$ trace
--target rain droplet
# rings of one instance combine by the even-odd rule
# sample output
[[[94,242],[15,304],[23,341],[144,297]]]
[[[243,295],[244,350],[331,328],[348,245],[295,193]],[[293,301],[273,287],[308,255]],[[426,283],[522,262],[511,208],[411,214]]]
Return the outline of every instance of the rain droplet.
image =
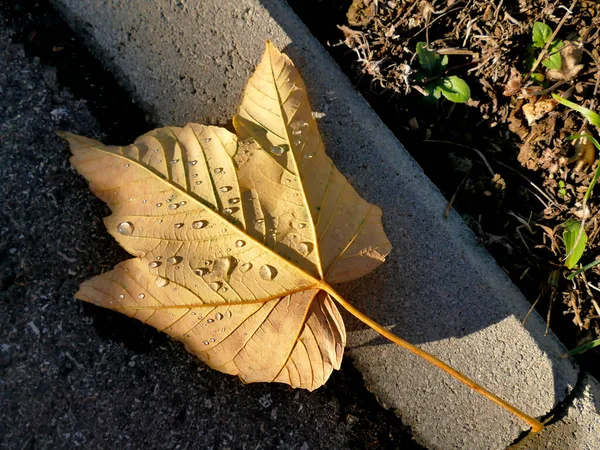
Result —
[[[240,270],[243,274],[244,273],[248,271],[252,268],[252,264],[250,263],[245,263],[240,266]]]
[[[162,256],[157,256],[156,259],[158,260],[162,260]]]
[[[180,161],[178,159],[174,159],[169,162],[172,164],[176,164]]]
[[[147,200],[143,200],[142,203],[145,204],[147,203]]]
[[[223,210],[223,213],[227,215],[231,214],[234,211],[230,208],[227,208]]]
[[[175,226],[174,227],[175,229],[179,229],[183,227],[185,225],[182,223],[177,223],[173,225]]]
[[[256,219],[255,222],[256,224],[260,224],[264,223],[264,219]]]
[[[159,287],[159,288],[167,286],[169,283],[169,281],[165,278],[161,277],[157,277],[154,281],[155,286]]]
[[[198,276],[203,276],[209,272],[210,271],[206,268],[196,268],[198,269],[194,269],[193,273]]]
[[[127,236],[131,236],[133,233],[134,229],[134,225],[130,222],[123,222],[118,225],[117,230],[120,234]]]
[[[314,154],[306,154],[305,156],[304,154],[304,159],[308,160],[313,158],[314,156]]]
[[[181,263],[183,261],[183,257],[179,256],[172,256],[167,259],[167,263],[174,265]]]
[[[203,140],[205,141],[203,142],[207,143],[211,141],[212,139],[213,138],[208,138]]]
[[[241,240],[237,240],[235,243],[235,246],[239,248],[244,246],[245,245],[245,241]]]
[[[200,229],[205,227],[208,223],[208,221],[204,220],[200,220],[198,221],[194,221],[192,224],[192,228],[196,229]]]
[[[152,151],[156,153],[160,151],[158,150],[160,149],[156,148]]]
[[[119,297],[119,299],[123,299],[124,298],[124,294],[120,294]]]
[[[213,173],[218,174],[222,172],[224,170],[221,168],[215,168],[213,171]]]
[[[174,210],[178,208],[179,208],[179,204],[175,203],[174,203],[170,205],[169,204],[169,208],[170,210]]]
[[[232,316],[232,312],[229,310],[227,310],[225,314],[226,319],[227,318],[231,318]],[[225,331],[225,329],[221,330],[224,331]]]
[[[196,180],[195,185],[199,185],[203,182],[201,181],[197,181]]]
[[[236,204],[241,200],[237,197],[233,198],[232,198],[228,200],[228,203],[231,204]]]
[[[131,166],[130,165],[129,163],[125,163],[127,164],[123,164],[125,165],[123,166],[127,168]]]
[[[217,281],[209,283],[209,286],[212,290],[217,291],[222,287],[222,283],[220,282],[215,282]],[[209,323],[211,320],[212,319],[209,319]]]
[[[163,222],[162,218],[161,220],[160,218],[157,222],[157,223],[162,224]]]
[[[297,245],[297,249],[300,254],[304,256],[308,255],[312,250],[312,244],[310,243],[302,242]]]
[[[183,201],[179,202],[180,207],[181,206],[184,206],[186,203],[186,201]]]
[[[193,161],[189,161],[188,164],[189,166],[193,166],[197,164],[197,161],[195,160]]]
[[[143,299],[145,298],[145,294],[144,293],[140,293],[138,296],[138,298]]]
[[[300,121],[299,123],[298,121],[298,126],[301,127],[308,127],[309,124],[308,123],[304,121]]]
[[[204,263],[207,267],[209,265],[213,262],[210,260],[205,260]]]
[[[157,207],[161,207],[162,205],[162,203],[157,203],[156,205]]]
[[[216,343],[216,339],[215,338],[211,338],[210,341],[214,343],[215,341]]]
[[[274,145],[270,147],[270,151],[277,156],[280,156],[284,153],[285,149],[280,146],[274,146]]]
[[[214,319],[210,318],[211,319],[207,319],[208,324],[209,323],[213,323],[214,321]]]
[[[203,344],[207,346],[209,345],[209,341],[205,340],[204,342],[203,340]]]
[[[148,267],[151,269],[159,267],[162,264],[158,261],[153,261],[148,264]]]
[[[298,223],[298,228],[301,229],[303,229],[307,227],[307,224],[305,223],[300,223],[299,225]]]
[[[222,320],[224,316],[223,315],[222,313],[218,312],[217,314],[216,312],[215,319],[218,320]]]
[[[295,130],[291,133],[294,135],[298,135],[302,134],[302,130],[300,129],[296,129],[298,130]]]
[[[219,189],[222,192],[228,192],[233,188],[230,186],[224,186]]]
[[[262,279],[266,280],[270,280],[274,279],[277,274],[277,270],[272,266],[268,265],[263,265],[259,270],[259,275]]]

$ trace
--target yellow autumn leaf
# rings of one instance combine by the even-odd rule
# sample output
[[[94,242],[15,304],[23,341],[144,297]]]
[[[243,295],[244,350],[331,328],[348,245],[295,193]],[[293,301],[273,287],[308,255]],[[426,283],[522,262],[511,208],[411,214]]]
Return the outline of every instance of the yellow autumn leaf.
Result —
[[[112,215],[104,219],[108,230],[135,259],[123,262],[113,270],[83,283],[75,297],[129,315],[171,335],[214,369],[239,376],[244,382],[275,381],[310,389],[323,385],[334,368],[339,368],[345,344],[345,330],[339,311],[326,290],[328,285],[361,277],[383,262],[391,247],[381,225],[381,210],[360,197],[327,156],[309,105],[304,84],[289,58],[270,45],[248,84],[235,122],[238,137],[222,128],[193,124],[158,129],[143,135],[128,147],[105,146],[93,140],[67,134],[73,155],[71,162],[90,182],[90,189],[111,207]]]
[[[386,338],[420,356],[530,424],[535,432],[544,428],[540,422],[512,406],[430,354],[392,334],[357,310],[330,286],[364,276],[381,264],[392,248],[381,225],[382,210],[361,198],[327,155],[308,101],[305,85],[290,59],[268,42],[265,53],[247,85],[234,124],[237,135],[222,128],[191,123],[181,127],[164,127],[147,133],[128,146],[106,146],[94,140],[67,133],[60,134],[70,142],[73,166],[90,182],[90,189],[112,209],[112,215],[104,219],[108,230],[134,258],[118,264],[115,269],[83,283],[75,298],[123,313],[148,324],[184,343],[187,349],[216,370],[239,376],[243,382],[278,382],[313,390],[326,382],[333,369],[339,369],[346,340],[345,328],[336,303]]]

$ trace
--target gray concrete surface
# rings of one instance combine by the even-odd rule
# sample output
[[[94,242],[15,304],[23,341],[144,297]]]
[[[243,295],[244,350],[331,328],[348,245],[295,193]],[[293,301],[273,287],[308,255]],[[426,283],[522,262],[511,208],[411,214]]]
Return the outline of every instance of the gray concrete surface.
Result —
[[[102,220],[108,210],[89,192],[86,183],[68,164],[69,150],[55,133],[59,129],[75,131],[101,139],[116,135],[111,122],[119,111],[127,111],[129,125],[139,115],[126,93],[110,88],[110,74],[92,78],[103,69],[75,48],[76,40],[55,23],[55,15],[39,13],[40,0],[14,13],[23,3],[0,4],[0,199],[0,447],[7,450],[64,449],[255,449],[416,448],[409,432],[393,414],[382,409],[362,385],[359,374],[348,363],[318,392],[294,391],[281,384],[242,385],[237,379],[211,370],[163,334],[117,314],[76,301],[73,297],[79,283],[127,257],[106,233]],[[96,87],[87,89],[79,99],[71,93],[70,70]]]
[[[197,1],[143,0],[56,0],[63,13],[140,102],[161,124],[182,124],[188,121],[226,124],[234,114],[244,84],[262,52],[265,39],[270,39],[293,58],[306,80],[314,110],[326,113],[319,123],[330,155],[362,196],[384,208],[384,225],[394,249],[387,263],[369,277],[339,288],[343,294],[377,321],[438,356],[534,416],[544,415],[565,397],[577,380],[577,369],[570,361],[557,358],[565,350],[553,335],[544,336],[544,321],[534,314],[523,328],[520,324],[530,306],[486,252],[478,247],[471,233],[454,213],[447,221],[442,218],[446,202],[321,47],[282,0]],[[370,388],[386,407],[393,408],[412,426],[416,439],[431,449],[464,448],[505,448],[524,430],[522,423],[432,367],[388,343],[353,320],[349,320],[349,354]]]
[[[600,383],[594,378],[585,373],[576,389],[576,397],[566,411],[556,418],[539,434],[530,436],[517,444],[510,450],[535,450],[558,449],[581,450],[597,450],[600,446]]]

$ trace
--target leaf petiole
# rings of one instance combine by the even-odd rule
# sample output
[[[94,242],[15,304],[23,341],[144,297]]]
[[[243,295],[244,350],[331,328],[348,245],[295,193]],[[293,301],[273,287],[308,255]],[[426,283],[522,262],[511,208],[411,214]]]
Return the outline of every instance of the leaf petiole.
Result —
[[[431,354],[392,333],[365,315],[348,302],[328,284],[325,283],[320,287],[327,292],[345,309],[356,318],[375,331],[392,342],[398,345],[429,362],[488,399],[500,406],[529,424],[533,433],[541,431],[544,427],[542,423],[536,419],[526,414],[478,384],[469,378]]]

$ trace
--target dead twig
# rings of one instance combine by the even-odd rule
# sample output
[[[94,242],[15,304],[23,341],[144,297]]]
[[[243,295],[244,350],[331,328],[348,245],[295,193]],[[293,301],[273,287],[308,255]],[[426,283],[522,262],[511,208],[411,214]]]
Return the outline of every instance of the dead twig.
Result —
[[[469,169],[457,187],[448,204],[444,213],[444,218],[447,219],[449,215],[450,211],[459,191],[466,181],[470,175],[471,169]]]

